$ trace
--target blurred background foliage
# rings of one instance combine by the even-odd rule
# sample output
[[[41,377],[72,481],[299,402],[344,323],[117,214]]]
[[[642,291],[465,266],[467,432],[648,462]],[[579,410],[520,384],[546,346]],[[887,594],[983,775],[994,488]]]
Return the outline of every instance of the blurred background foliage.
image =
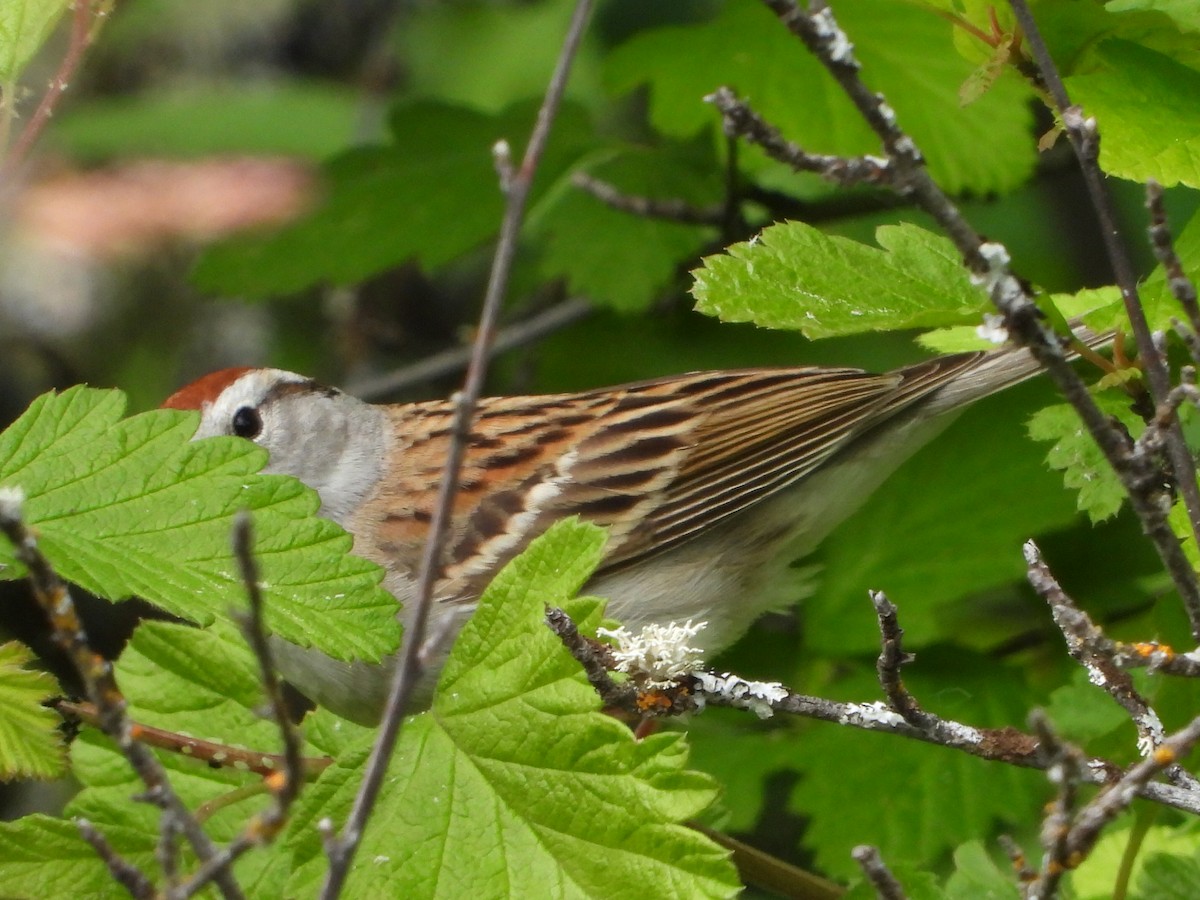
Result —
[[[351,389],[469,339],[502,206],[490,149],[505,138],[519,156],[570,14],[570,2],[414,2],[410,0],[120,0],[28,164],[0,198],[0,420],[9,421],[39,392],[81,382],[122,387],[136,410],[151,407],[186,380],[227,364],[267,364],[302,371]],[[597,11],[537,181],[505,319],[512,326],[570,299],[590,309],[547,338],[501,355],[488,379],[491,393],[571,390],[707,367],[816,363],[885,369],[922,356],[910,335],[870,335],[811,343],[796,335],[718,323],[691,311],[689,272],[703,257],[775,220],[800,219],[869,244],[878,224],[928,221],[887,194],[839,190],[728,143],[703,95],[728,83],[792,139],[817,152],[860,153],[876,149],[864,126],[813,61],[762,5],[742,2],[606,0]],[[1044,608],[1024,584],[1020,542],[1036,537],[1063,583],[1116,637],[1187,642],[1187,629],[1136,526],[1123,515],[1094,527],[1082,519],[1023,424],[1053,393],[1037,382],[980,404],[911,462],[821,548],[814,593],[794,609],[768,618],[718,665],[831,697],[873,700],[877,633],[867,588],[884,589],[897,604],[916,663],[909,684],[932,710],[979,725],[1022,725],[1031,706],[1063,712],[1063,729],[1122,760],[1133,754],[1132,725],[1087,705],[1093,690],[1076,675]],[[1049,791],[1042,774],[1004,769],[945,751],[836,727],[711,714],[691,722],[696,761],[728,785],[722,824],[769,850],[843,878],[852,874],[849,847],[867,841],[914,868],[947,864],[955,847],[1002,827],[1028,838]],[[1053,123],[1013,70],[971,90],[988,50],[935,11],[955,4],[851,0],[836,5],[872,87],[882,90],[979,231],[1008,245],[1019,273],[1051,291],[1071,291],[1112,281],[1074,162],[1062,143],[1039,155],[1035,142]],[[1152,4],[1038,3],[1052,48],[1072,79],[1102,71],[1114,37],[1157,48],[1195,75],[1196,33]],[[646,219],[610,208],[572,181],[581,172],[654,200],[677,199],[728,213],[703,226]],[[67,31],[61,26],[21,80],[32,103],[62,56]],[[1116,183],[1141,270],[1150,271],[1137,184]],[[1175,684],[1159,698],[1170,728],[1195,709],[1195,693]],[[445,396],[462,377],[456,372],[374,400]],[[1174,189],[1168,207],[1181,227],[1196,205],[1193,191]],[[36,623],[10,615],[4,629],[35,641]],[[97,630],[115,619],[106,609],[91,614]]]

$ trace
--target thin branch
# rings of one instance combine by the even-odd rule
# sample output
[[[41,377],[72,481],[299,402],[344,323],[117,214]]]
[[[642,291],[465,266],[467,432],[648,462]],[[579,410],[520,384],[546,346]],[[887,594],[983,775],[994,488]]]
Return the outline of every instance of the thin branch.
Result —
[[[22,493],[15,488],[0,488],[0,529],[13,544],[17,558],[26,566],[33,594],[49,619],[53,639],[73,663],[97,712],[98,725],[115,743],[147,788],[146,797],[161,807],[185,836],[203,863],[217,856],[217,848],[172,788],[165,771],[150,749],[135,739],[133,724],[128,718],[125,699],[118,688],[111,663],[92,650],[85,630],[67,588],[38,548],[36,540],[25,526],[21,516]],[[230,898],[243,897],[240,888],[230,872],[224,871],[214,880],[223,895]]]
[[[248,599],[248,612],[241,624],[247,640],[259,664],[259,672],[271,715],[279,730],[282,742],[284,766],[268,777],[268,784],[275,797],[274,821],[264,824],[265,829],[281,827],[305,777],[305,767],[300,736],[289,716],[283,693],[283,688],[274,661],[264,622],[264,600],[253,550],[253,531],[249,513],[241,510],[235,520],[233,538],[234,551]]]
[[[1152,398],[1158,407],[1165,403],[1171,386],[1165,356],[1156,345],[1138,295],[1137,276],[1127,249],[1122,240],[1115,203],[1103,172],[1098,163],[1100,138],[1094,119],[1085,117],[1078,107],[1072,106],[1064,84],[1025,0],[1009,0],[1015,15],[1080,163],[1080,170],[1099,221],[1105,246],[1124,304]],[[1193,540],[1200,544],[1200,492],[1194,460],[1187,446],[1180,424],[1176,421],[1169,426],[1166,450],[1176,485],[1188,514]],[[1200,641],[1200,588],[1181,592],[1194,639]],[[1197,587],[1194,570],[1189,577],[1190,587]]]
[[[1082,753],[1071,744],[1059,740],[1044,714],[1036,710],[1030,716],[1030,724],[1038,736],[1040,749],[1048,761],[1047,771],[1050,781],[1058,786],[1057,796],[1047,809],[1039,836],[1043,849],[1042,865],[1037,875],[1026,888],[1028,898],[1050,898],[1056,896],[1061,877],[1081,861],[1072,858],[1067,839],[1077,803],[1078,790],[1082,783],[1085,761]]]
[[[506,205],[470,363],[463,388],[456,399],[450,446],[436,503],[421,560],[414,595],[415,608],[406,631],[401,657],[391,684],[379,734],[370,756],[350,816],[337,837],[325,842],[331,864],[320,896],[325,900],[339,896],[385,776],[413,689],[422,674],[419,657],[436,581],[440,575],[444,541],[449,528],[451,511],[476,407],[481,392],[501,302],[506,291],[532,181],[542,155],[591,11],[591,0],[578,0],[550,83],[520,165],[505,181]]]
[[[1152,753],[1165,741],[1165,732],[1160,717],[1135,687],[1129,674],[1119,666],[1114,656],[1105,652],[1108,647],[1098,629],[1061,587],[1043,560],[1035,543],[1029,540],[1024,547],[1028,580],[1035,590],[1049,605],[1056,624],[1064,635],[1070,655],[1086,669],[1090,682],[1104,689],[1129,715],[1139,734],[1138,749],[1144,757]],[[1168,777],[1177,785],[1200,795],[1200,781],[1180,766],[1174,766],[1167,769]]]
[[[142,744],[182,755],[214,767],[233,767],[265,777],[280,773],[286,766],[285,756],[279,754],[267,753],[199,738],[132,721],[130,725],[131,738]],[[48,704],[68,720],[78,720],[100,728],[100,715],[94,704],[58,698]],[[304,757],[302,762],[305,779],[311,779],[327,768],[331,761],[328,757]]]
[[[1185,311],[1193,331],[1200,335],[1200,307],[1195,286],[1184,270],[1175,249],[1165,210],[1163,188],[1152,179],[1146,185],[1147,205],[1150,216],[1150,224],[1148,231],[1155,256],[1163,267],[1169,289]]]
[[[852,849],[851,854],[874,889],[879,900],[906,900],[907,896],[899,882],[884,863],[878,848],[868,845],[859,845]]]
[[[877,661],[877,672],[880,684],[891,708],[901,715],[906,721],[917,727],[926,727],[931,721],[930,717],[919,705],[911,693],[904,687],[901,675],[901,667],[913,661],[914,657],[902,650],[903,631],[899,626],[896,606],[880,591],[871,591],[870,597],[875,608],[881,635],[881,651]]]
[[[248,611],[242,618],[241,626],[259,666],[259,672],[271,715],[279,729],[283,746],[283,766],[267,775],[263,780],[274,801],[267,810],[253,816],[239,834],[216,856],[204,862],[188,880],[168,892],[169,900],[185,900],[199,892],[252,848],[273,841],[285,825],[292,804],[298,795],[306,771],[299,734],[288,716],[281,683],[276,670],[264,623],[264,602],[253,547],[253,532],[249,513],[243,510],[236,517],[233,530],[233,548],[248,600]]]
[[[22,165],[77,71],[88,48],[111,10],[112,0],[74,0],[70,36],[67,50],[57,70],[51,79],[37,107],[0,165],[0,184],[6,182]],[[8,97],[5,102],[11,104],[14,98]]]
[[[647,219],[659,219],[683,224],[720,227],[726,224],[729,206],[727,202],[701,207],[680,199],[659,199],[625,193],[612,184],[581,171],[574,173],[571,179],[572,184],[613,209]]]
[[[868,731],[894,734],[966,753],[987,760],[1028,768],[1044,770],[1049,766],[1035,736],[1010,727],[980,728],[923,712],[921,725],[913,724],[883,702],[861,703],[836,701],[796,693],[780,684],[750,681],[735,675],[699,671],[678,677],[672,686],[630,691],[593,671],[597,660],[601,661],[591,640],[579,636],[568,616],[560,610],[549,610],[547,623],[586,670],[593,684],[599,686],[604,703],[634,714],[651,717],[679,716],[714,705],[749,710],[762,717],[785,714],[836,723]],[[1139,787],[1140,795],[1159,803],[1200,815],[1200,793],[1169,784],[1147,783]],[[1105,785],[1117,782],[1125,774],[1119,765],[1098,757],[1087,758],[1082,777],[1087,784]]]
[[[473,349],[465,345],[440,352],[393,372],[352,383],[347,390],[355,396],[371,401],[462,371],[469,364]],[[580,297],[559,303],[523,321],[512,324],[498,331],[489,351],[490,360],[510,350],[529,344],[579,321],[592,314],[594,308],[590,302]]]
[[[158,895],[153,883],[137,866],[122,857],[112,846],[98,829],[88,819],[76,818],[75,823],[81,835],[93,848],[99,857],[103,860],[114,880],[123,886],[136,900],[150,900]]]

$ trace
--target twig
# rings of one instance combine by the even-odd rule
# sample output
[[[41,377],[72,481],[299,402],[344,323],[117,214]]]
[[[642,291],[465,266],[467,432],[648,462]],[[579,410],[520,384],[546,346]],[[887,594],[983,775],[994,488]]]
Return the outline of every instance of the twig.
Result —
[[[178,840],[179,836],[178,827],[174,820],[169,817],[160,825],[160,832],[156,850],[156,858],[160,866],[168,893],[179,884],[179,862],[180,850]],[[202,822],[206,819],[197,812],[197,819]]]
[[[233,548],[248,600],[248,611],[242,618],[241,624],[249,645],[259,665],[259,673],[271,714],[280,732],[283,745],[283,766],[267,775],[263,781],[273,798],[273,803],[267,810],[252,817],[239,834],[215,857],[204,862],[190,878],[167,893],[169,900],[185,900],[200,891],[222,871],[227,870],[245,853],[256,846],[273,841],[286,823],[290,809],[305,778],[305,764],[300,737],[289,717],[264,624],[264,601],[258,575],[258,568],[253,552],[253,536],[250,514],[243,510],[236,515],[233,531]]]
[[[611,681],[589,670],[589,681],[605,686],[601,693],[606,704],[643,716],[674,716],[700,710],[707,706],[723,706],[750,710],[763,717],[778,713],[837,723],[867,731],[890,733],[960,751],[979,758],[1026,768],[1046,769],[1048,764],[1038,749],[1037,738],[1012,727],[979,728],[922,711],[922,725],[913,724],[882,702],[865,703],[841,702],[796,693],[781,685],[750,681],[731,674],[718,675],[711,672],[693,672],[678,678],[674,685],[642,691],[613,690],[607,682]],[[550,610],[546,621],[581,665],[593,669],[597,655],[592,641],[579,637],[567,615],[560,610]],[[1168,784],[1148,783],[1140,786],[1141,797],[1188,812],[1200,814],[1200,793]],[[1097,756],[1086,759],[1083,780],[1090,784],[1105,785],[1118,781],[1124,773],[1121,767]]]
[[[126,713],[126,702],[117,685],[111,663],[93,651],[68,590],[39,549],[33,536],[26,528],[21,517],[22,493],[16,488],[0,488],[0,529],[13,544],[17,558],[28,568],[28,577],[35,597],[49,618],[53,639],[73,663],[97,711],[99,727],[114,741],[137,775],[147,787],[147,797],[161,807],[187,839],[203,863],[216,858],[217,848],[172,788],[163,766],[147,747],[136,740],[133,725]],[[240,887],[227,869],[216,877],[215,882],[225,897],[235,898],[243,897]]]
[[[727,202],[704,207],[697,206],[681,199],[659,199],[625,193],[612,184],[597,178],[585,172],[575,172],[571,179],[573,185],[590,194],[599,201],[616,210],[644,218],[664,220],[683,224],[709,226],[724,226],[729,215]]]
[[[1171,294],[1177,299],[1187,316],[1193,332],[1200,334],[1200,310],[1195,285],[1185,272],[1174,247],[1173,240],[1167,221],[1163,198],[1163,188],[1156,182],[1151,180],[1146,184],[1147,206],[1150,216],[1149,234],[1153,251],[1163,268]]]
[[[465,383],[457,397],[449,450],[417,577],[414,595],[415,609],[409,621],[400,660],[391,684],[380,732],[370,756],[351,813],[337,837],[325,840],[330,866],[320,897],[331,900],[340,894],[384,778],[413,688],[421,675],[419,659],[435,583],[440,574],[443,546],[478,397],[481,392],[501,301],[506,290],[532,180],[548,139],[550,128],[558,110],[572,64],[590,16],[592,0],[577,0],[558,60],[520,166],[505,181],[506,206]]]
[[[471,345],[448,349],[393,372],[352,383],[347,390],[354,395],[370,401],[461,371],[469,364],[472,352]],[[489,350],[489,359],[493,359],[505,352],[537,341],[590,315],[595,310],[590,302],[580,297],[559,303],[528,319],[505,327],[497,332]]]
[[[241,622],[247,641],[259,664],[259,672],[271,715],[278,727],[283,745],[283,767],[268,777],[268,785],[275,796],[276,808],[270,822],[264,822],[264,828],[277,830],[281,826],[305,776],[305,766],[300,735],[289,717],[280,679],[274,661],[264,622],[264,600],[258,576],[258,568],[253,552],[253,531],[249,513],[243,510],[236,516],[233,534],[234,552],[248,597],[248,612]]]
[[[1075,809],[1085,761],[1081,752],[1072,745],[1059,740],[1044,714],[1035,709],[1030,715],[1030,724],[1038,736],[1040,750],[1047,758],[1049,780],[1058,786],[1057,796],[1047,810],[1040,833],[1043,855],[1040,871],[1027,887],[1027,898],[1050,898],[1055,896],[1062,877],[1067,871],[1076,867],[1082,860],[1072,858],[1067,839]]]
[[[1151,780],[1193,749],[1200,740],[1200,716],[1170,737],[1150,756],[1129,768],[1120,778],[1106,786],[1095,798],[1074,813],[1069,808],[1074,805],[1065,801],[1062,793],[1048,813],[1043,825],[1043,841],[1046,851],[1041,872],[1025,886],[1025,896],[1034,900],[1044,900],[1055,895],[1058,882],[1064,872],[1077,866],[1092,852],[1105,826],[1129,807],[1135,797],[1144,796],[1143,789],[1151,784]],[[1075,761],[1058,773],[1076,786],[1087,781],[1087,762],[1077,755]],[[1044,744],[1057,743],[1057,737],[1044,738]]]
[[[22,164],[47,123],[60,99],[67,89],[79,66],[88,47],[94,39],[100,25],[109,14],[112,0],[74,0],[71,28],[67,51],[33,114],[27,122],[0,166],[0,184],[4,183]],[[8,97],[5,102],[11,104],[14,98]]]
[[[903,631],[899,626],[896,607],[882,591],[871,591],[870,596],[876,612],[881,634],[881,651],[877,661],[877,674],[882,688],[891,708],[897,712],[908,722],[917,727],[924,727],[929,724],[930,718],[921,708],[911,693],[904,687],[901,675],[901,667],[913,661],[914,657],[902,650]]]
[[[76,818],[75,823],[81,835],[93,848],[97,854],[105,863],[112,877],[127,890],[136,900],[150,900],[158,895],[153,883],[139,868],[121,856],[112,846],[98,829],[88,819]]]
[[[907,896],[899,882],[884,863],[878,848],[868,845],[860,845],[852,848],[851,855],[856,861],[873,887],[879,900],[906,900]]]
[[[1156,345],[1138,295],[1136,272],[1121,237],[1115,205],[1099,163],[1099,136],[1095,120],[1084,116],[1078,107],[1072,106],[1064,84],[1025,0],[1010,0],[1012,8],[1078,159],[1088,192],[1099,220],[1106,249],[1124,304],[1152,398],[1158,407],[1165,403],[1171,386],[1165,356]],[[1187,511],[1193,539],[1200,544],[1200,490],[1194,461],[1185,441],[1181,425],[1176,421],[1169,425],[1166,451],[1174,476],[1174,481]],[[1179,587],[1194,638],[1200,642],[1200,592],[1194,570],[1187,568],[1187,591]]]
[[[1138,747],[1143,757],[1152,754],[1165,739],[1165,732],[1160,717],[1135,687],[1129,674],[1118,665],[1098,629],[1065,592],[1041,557],[1040,552],[1032,540],[1024,545],[1028,581],[1035,590],[1049,605],[1056,624],[1064,635],[1070,655],[1087,670],[1090,682],[1102,688],[1129,714],[1139,733]],[[1177,785],[1200,795],[1200,782],[1179,765],[1167,768],[1168,777]]]
[[[140,743],[189,757],[214,767],[230,766],[266,777],[280,772],[286,765],[284,755],[267,753],[198,738],[140,723],[130,721],[131,738]],[[48,704],[66,718],[76,719],[100,728],[100,715],[94,704],[58,698]],[[313,778],[331,764],[329,757],[304,757],[302,762],[305,779]]]
[[[1025,286],[1009,270],[1009,253],[1000,243],[984,242],[927,172],[922,155],[913,140],[899,127],[895,113],[881,96],[862,83],[851,43],[824,3],[814,3],[810,13],[791,0],[763,0],[828,70],[881,141],[888,163],[878,174],[888,176],[886,184],[927,211],[953,241],[973,279],[986,290],[1003,317],[1007,332],[1020,344],[1028,348],[1078,414],[1122,482],[1133,507],[1184,602],[1196,638],[1200,641],[1200,584],[1166,519],[1162,481],[1154,461],[1134,452],[1128,438],[1112,426],[1069,363],[1060,338],[1047,325]],[[727,88],[713,94],[713,102],[721,110],[727,130],[752,137],[759,129],[738,122],[762,122],[743,101],[737,100]],[[1177,475],[1193,470],[1188,462],[1180,460]],[[1193,473],[1186,489],[1200,496]],[[1171,458],[1174,465],[1180,447],[1171,441]]]
[[[638,690],[630,683],[619,684],[609,675],[614,663],[608,645],[582,635],[572,619],[561,608],[546,608],[546,621],[551,630],[556,634],[570,653],[582,667],[589,682],[606,707],[611,707],[631,712],[641,712],[638,707]]]
[[[1023,885],[1035,880],[1037,873],[1028,865],[1028,860],[1022,848],[1010,835],[1003,834],[998,837],[998,843],[1009,858],[1018,881]]]

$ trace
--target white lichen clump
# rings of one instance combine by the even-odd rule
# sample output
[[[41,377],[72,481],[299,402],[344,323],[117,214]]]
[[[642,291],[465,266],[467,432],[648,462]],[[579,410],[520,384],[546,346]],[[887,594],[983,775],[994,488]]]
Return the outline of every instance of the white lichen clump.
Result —
[[[618,672],[645,677],[648,687],[670,687],[680,677],[697,671],[703,666],[702,650],[689,645],[693,638],[706,626],[707,622],[693,623],[690,619],[683,624],[672,623],[665,625],[651,624],[634,633],[624,626],[614,629],[599,628],[596,635],[616,641],[611,651]]]

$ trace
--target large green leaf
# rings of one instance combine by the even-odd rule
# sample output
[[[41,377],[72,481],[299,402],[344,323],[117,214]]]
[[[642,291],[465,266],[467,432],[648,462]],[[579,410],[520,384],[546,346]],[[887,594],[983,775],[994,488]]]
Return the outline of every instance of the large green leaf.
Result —
[[[510,141],[517,159],[532,125],[535,110],[527,104],[497,116],[430,102],[402,105],[392,116],[393,143],[351,150],[331,160],[325,168],[326,198],[311,215],[270,235],[254,239],[242,238],[212,247],[199,262],[193,277],[204,290],[259,297],[294,292],[319,282],[350,284],[411,259],[432,270],[487,242],[498,229],[504,204],[492,158],[492,147],[501,138]],[[539,172],[534,202],[575,157],[589,127],[578,109],[564,108]]]
[[[121,392],[74,388],[57,395],[42,395],[0,438],[0,486],[21,488],[25,496],[24,515],[38,535],[41,547],[63,577],[113,601],[136,595],[189,620],[205,625],[246,603],[229,542],[234,516],[241,508],[253,511],[270,627],[277,635],[305,646],[315,645],[338,657],[377,659],[395,648],[399,635],[395,600],[380,587],[382,569],[348,553],[352,540],[337,524],[314,516],[320,502],[312,491],[291,477],[256,475],[267,454],[247,441],[223,438],[192,442],[197,414],[158,410],[122,420],[125,399]],[[0,577],[13,578],[23,573],[8,542],[0,539]]]
[[[753,240],[731,246],[726,254],[707,257],[695,274],[694,294],[698,310],[730,322],[752,322],[764,327],[799,330],[807,337],[818,338],[872,331],[941,326],[980,320],[990,300],[971,280],[949,240],[912,225],[882,226],[875,233],[882,250],[841,237],[827,235],[803,222],[789,222],[767,228]]]
[[[729,2],[710,23],[658,29],[636,37],[620,47],[609,59],[608,75],[613,86],[624,91],[649,84],[652,123],[665,134],[684,138],[717,121],[714,112],[701,99],[721,84],[730,85],[790,139],[815,152],[847,154],[879,153],[878,141],[832,79],[762,3]],[[932,173],[947,190],[988,192],[1011,189],[1030,175],[1036,158],[1028,132],[1032,121],[1027,91],[1011,73],[1004,76],[977,102],[963,109],[957,93],[974,68],[953,49],[950,24],[925,8],[893,0],[859,0],[835,6],[838,21],[853,43],[868,86],[884,91],[900,122],[926,155]]]
[[[456,897],[703,897],[732,895],[738,887],[720,848],[678,823],[700,812],[715,796],[709,779],[684,769],[687,751],[679,736],[662,734],[637,742],[625,727],[597,711],[598,701],[543,620],[544,604],[561,605],[575,593],[601,558],[605,535],[595,528],[569,520],[555,526],[495,579],[460,637],[442,675],[432,710],[407,722],[358,858],[371,861],[354,869],[347,889],[355,896]],[[310,896],[319,884],[326,864],[313,826],[332,810],[348,810],[357,784],[356,771],[368,749],[365,745],[324,774],[303,799],[291,832],[300,865],[286,893]]]

